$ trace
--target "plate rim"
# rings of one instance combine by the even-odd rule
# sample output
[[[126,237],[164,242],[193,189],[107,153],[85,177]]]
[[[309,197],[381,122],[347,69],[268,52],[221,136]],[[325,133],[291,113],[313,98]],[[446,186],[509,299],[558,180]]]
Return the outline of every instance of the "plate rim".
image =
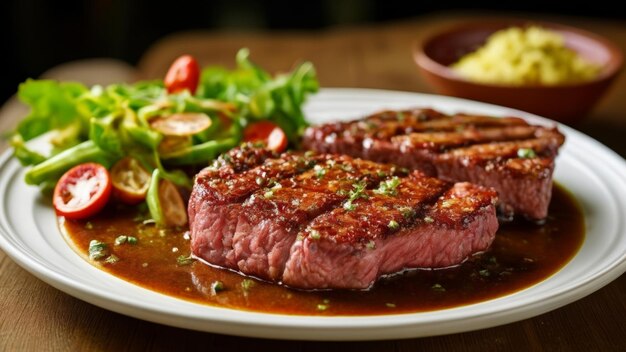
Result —
[[[345,330],[378,328],[382,321],[386,329],[413,327],[434,322],[440,324],[453,324],[458,318],[436,318],[439,312],[457,309],[453,308],[428,312],[368,316],[318,316],[292,315],[246,311],[210,306],[210,308],[231,313],[234,311],[251,317],[251,320],[242,321],[240,315],[211,317],[208,322],[205,314],[177,314],[171,310],[157,309],[149,304],[129,304],[65,276],[49,268],[10,243],[4,221],[6,209],[2,201],[0,208],[0,248],[20,266],[38,278],[56,288],[82,300],[112,311],[138,318],[168,325],[203,331],[209,331],[234,335],[261,337],[276,337],[284,339],[305,339],[301,336],[284,336],[280,330],[287,328],[298,330],[306,330],[306,339],[331,340],[352,340],[352,338],[343,338],[340,333],[328,333],[333,329]],[[412,333],[386,336],[374,335],[363,336],[360,340],[429,336],[474,330],[521,320],[561,307],[594,292],[610,282],[626,271],[626,251],[601,272],[564,292],[555,292],[539,301],[523,303],[503,309],[495,307],[480,314],[472,315],[466,322],[480,320],[483,316],[492,315],[499,316],[499,323],[476,322],[467,327],[448,328],[428,333]],[[621,156],[598,141],[569,127],[544,118],[514,109],[458,98],[412,92],[375,89],[351,88],[323,88],[319,94],[331,95],[340,93],[347,94],[386,94],[441,99],[498,109],[537,122],[555,124],[568,135],[572,135],[592,143],[603,151],[605,158],[620,160],[619,165],[609,165],[614,173],[626,175],[626,164]],[[12,166],[12,151],[9,147],[0,157],[0,179],[6,176],[6,168]],[[413,316],[426,317],[431,318],[423,321],[408,319]],[[231,329],[247,327],[239,334]],[[481,305],[485,302],[479,302],[461,307]],[[190,304],[194,303],[180,299],[172,298]],[[619,230],[625,233],[623,223]],[[215,324],[228,324],[222,328]],[[283,319],[282,323],[277,322],[275,318]],[[108,273],[108,275],[118,280],[122,280]],[[250,328],[259,330],[254,333]],[[189,319],[188,323],[180,319]],[[346,327],[346,322],[350,322],[350,326]],[[23,168],[14,164],[17,169]]]

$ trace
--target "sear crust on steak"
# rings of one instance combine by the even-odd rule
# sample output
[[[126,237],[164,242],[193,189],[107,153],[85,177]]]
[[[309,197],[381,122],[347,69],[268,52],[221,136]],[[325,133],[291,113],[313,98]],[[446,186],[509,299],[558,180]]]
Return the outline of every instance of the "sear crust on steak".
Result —
[[[499,206],[503,216],[512,217],[515,212],[533,220],[541,220],[546,217],[551,196],[554,160],[565,137],[555,128],[531,125],[522,119],[513,117],[501,118],[460,114],[446,115],[431,109],[414,109],[399,111],[383,111],[357,121],[333,123],[308,128],[302,144],[308,149],[319,152],[343,154],[383,163],[391,163],[407,168],[419,170],[428,175],[452,182],[466,181],[494,188],[499,192]]]
[[[418,171],[413,171],[345,156],[310,153],[285,153],[280,156],[245,146],[227,153],[197,175],[189,204],[192,254],[208,263],[236,270],[248,275],[302,289],[328,289],[333,288],[368,289],[380,276],[414,268],[437,268],[457,265],[473,254],[486,250],[493,241],[498,224],[495,212],[496,192],[492,189],[467,183],[452,183],[429,177]]]

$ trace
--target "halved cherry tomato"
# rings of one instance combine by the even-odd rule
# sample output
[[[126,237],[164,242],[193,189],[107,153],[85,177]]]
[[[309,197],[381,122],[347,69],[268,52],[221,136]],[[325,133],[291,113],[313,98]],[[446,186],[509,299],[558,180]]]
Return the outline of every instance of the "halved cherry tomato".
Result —
[[[150,183],[151,174],[135,159],[131,157],[126,157],[117,162],[113,167],[110,172],[112,183],[114,196],[124,203],[132,205],[137,204],[144,200]]]
[[[169,93],[175,93],[186,89],[190,91],[191,94],[195,94],[198,85],[200,73],[199,65],[195,58],[189,55],[183,55],[175,60],[170,67],[164,79],[164,83]]]
[[[174,184],[166,179],[161,179],[159,185],[159,200],[160,200],[163,218],[163,223],[167,226],[182,226],[186,225],[188,220],[187,215],[187,210],[181,195]]]
[[[243,132],[243,140],[247,142],[253,142],[260,141],[265,143],[268,149],[278,152],[282,152],[286,149],[288,141],[286,135],[282,129],[274,123],[267,121],[261,121],[248,125]]]
[[[60,179],[55,188],[53,198],[53,205],[58,215],[62,215],[69,219],[83,219],[94,215],[100,211],[107,203],[110,197],[112,188],[108,170],[103,166],[96,163],[85,163],[74,167],[66,172]]]
[[[164,117],[153,118],[150,122],[150,126],[154,129],[168,136],[189,136],[203,131],[207,129],[211,126],[212,122],[209,116],[203,113],[188,112],[186,113],[177,113]]]

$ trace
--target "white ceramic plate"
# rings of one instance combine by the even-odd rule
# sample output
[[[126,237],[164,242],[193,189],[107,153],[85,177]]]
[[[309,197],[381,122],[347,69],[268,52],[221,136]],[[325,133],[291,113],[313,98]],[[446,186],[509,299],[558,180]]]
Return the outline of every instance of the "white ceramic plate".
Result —
[[[522,291],[481,303],[431,312],[381,316],[327,317],[264,314],[199,305],[153,292],[128,283],[90,265],[73,252],[58,230],[52,208],[39,194],[37,188],[26,186],[23,181],[24,169],[6,152],[0,161],[0,192],[3,196],[0,206],[0,245],[5,252],[24,268],[47,283],[73,296],[109,310],[146,320],[179,327],[212,332],[248,336],[285,339],[358,340],[403,338],[445,334],[484,328],[529,318],[567,304],[599,289],[626,271],[626,229],[624,218],[626,211],[626,162],[613,152],[594,140],[568,127],[559,126],[568,138],[557,161],[556,180],[574,193],[584,210],[587,232],[586,239],[579,253],[560,271],[544,281]],[[548,120],[506,108],[447,97],[389,91],[350,89],[326,89],[311,99],[305,110],[311,122],[323,122],[341,118],[354,118],[383,108],[432,107],[448,112],[461,111],[499,116],[514,115],[528,118],[532,123],[551,124]]]

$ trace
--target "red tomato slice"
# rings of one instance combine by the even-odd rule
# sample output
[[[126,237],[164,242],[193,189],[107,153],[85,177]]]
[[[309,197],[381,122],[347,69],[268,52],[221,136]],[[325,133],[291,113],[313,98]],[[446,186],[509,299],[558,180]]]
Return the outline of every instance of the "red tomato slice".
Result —
[[[200,70],[198,63],[195,58],[189,55],[183,55],[175,60],[170,67],[164,79],[164,83],[169,93],[176,93],[185,90],[189,90],[191,94],[195,94],[199,82]]]
[[[112,182],[114,196],[124,203],[132,205],[137,204],[144,200],[150,183],[151,175],[137,160],[131,157],[126,157],[117,162],[112,168],[110,173]]]
[[[267,121],[261,121],[248,125],[243,132],[243,140],[246,142],[255,142],[260,141],[265,143],[268,149],[278,152],[283,152],[286,148],[288,143],[286,135],[282,129],[274,123]]]
[[[108,171],[104,166],[96,163],[85,163],[74,167],[66,172],[57,183],[54,191],[53,200],[53,205],[58,215],[62,215],[69,219],[82,219],[87,218],[96,214],[106,205],[111,194],[112,187]]]

